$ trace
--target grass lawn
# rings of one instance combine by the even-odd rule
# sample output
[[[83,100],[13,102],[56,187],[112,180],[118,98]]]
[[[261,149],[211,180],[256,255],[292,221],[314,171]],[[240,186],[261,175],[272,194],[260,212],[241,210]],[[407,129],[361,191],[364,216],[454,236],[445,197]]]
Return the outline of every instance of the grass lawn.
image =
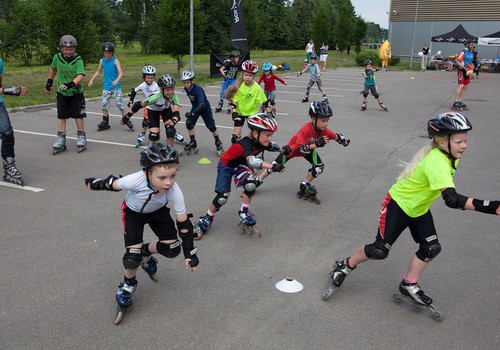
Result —
[[[8,60],[4,62],[3,86],[22,85],[28,87],[30,91],[28,95],[23,97],[11,96],[3,96],[7,108],[11,108],[42,104],[55,103],[55,90],[49,95],[44,92],[50,65],[43,66],[29,67],[16,66],[18,60]],[[123,70],[122,89],[125,94],[142,82],[141,68],[145,65],[154,65],[159,74],[171,74],[177,78],[178,74],[176,61],[171,56],[162,54],[141,54],[139,45],[125,49],[120,44],[116,51],[116,56],[120,61]],[[251,52],[251,58],[261,66],[266,60],[277,66],[285,61],[292,68],[292,72],[299,72],[303,66],[305,55],[303,50],[272,51],[268,50],[256,50]],[[196,83],[205,84],[221,80],[222,78],[210,78],[209,73],[210,54],[196,54],[194,58],[194,68],[197,78]],[[342,67],[357,67],[355,60],[356,55],[353,51],[348,55],[330,50],[326,68],[331,69]],[[93,88],[88,88],[87,84],[99,64],[89,64],[85,66],[86,74],[84,81],[85,95],[87,99],[101,96],[102,88],[102,75],[95,79]],[[392,69],[408,69],[409,63],[403,62]],[[181,69],[189,69],[189,56],[184,56],[185,66]],[[262,70],[259,70],[257,77],[261,74]],[[274,72],[279,74],[282,72]]]

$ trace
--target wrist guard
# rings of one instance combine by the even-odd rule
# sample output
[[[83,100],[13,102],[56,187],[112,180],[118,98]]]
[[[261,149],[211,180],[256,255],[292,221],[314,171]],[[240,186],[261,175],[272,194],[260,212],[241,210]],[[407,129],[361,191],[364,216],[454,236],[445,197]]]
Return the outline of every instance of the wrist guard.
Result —
[[[21,87],[17,86],[12,86],[14,87],[3,88],[3,94],[6,95],[12,95],[19,96],[21,92]]]
[[[231,107],[231,109],[236,109],[237,107],[237,105],[233,102],[229,102],[228,105],[228,107]]]
[[[349,145],[350,141],[350,139],[346,139],[344,135],[340,133],[337,133],[338,138],[337,142],[345,147]]]
[[[63,85],[68,89],[70,89],[74,87],[75,87],[76,84],[72,81],[70,81],[70,82],[62,84]]]
[[[85,181],[84,179],[86,185],[90,185],[91,190],[105,190],[117,192],[121,191],[119,190],[115,190],[112,186],[114,182],[115,181],[119,179],[119,177],[116,177],[112,175],[107,176],[104,180],[100,178],[85,178]]]
[[[473,199],[473,204],[475,208],[475,210],[484,213],[492,214],[496,214],[496,210],[497,210],[500,204],[500,201],[491,201],[487,200]]]
[[[193,235],[193,225],[189,218],[185,221],[181,222],[177,221],[177,226],[179,233],[179,235],[182,240],[182,246],[185,259],[191,259],[190,264],[191,267],[195,267],[199,264],[199,260],[196,254],[197,252],[197,247],[194,246]]]
[[[272,172],[280,172],[284,169],[284,165],[282,164],[274,163],[273,161],[272,168]]]
[[[280,147],[276,142],[270,141],[270,143],[267,150],[272,152],[276,152],[280,151]]]
[[[135,113],[141,109],[142,107],[142,101],[138,101],[134,102],[131,108],[132,112]]]
[[[282,154],[286,156],[287,155],[289,155],[292,151],[291,147],[287,145],[284,145],[282,148]]]
[[[53,83],[53,79],[48,79],[45,87],[46,90],[51,90]]]
[[[324,138],[322,137],[318,137],[315,142],[316,147],[324,147],[326,144],[326,142]]]
[[[172,121],[174,122],[174,126],[176,124],[181,120],[180,113],[179,111],[174,111],[173,114]],[[173,119],[176,118],[178,119]]]

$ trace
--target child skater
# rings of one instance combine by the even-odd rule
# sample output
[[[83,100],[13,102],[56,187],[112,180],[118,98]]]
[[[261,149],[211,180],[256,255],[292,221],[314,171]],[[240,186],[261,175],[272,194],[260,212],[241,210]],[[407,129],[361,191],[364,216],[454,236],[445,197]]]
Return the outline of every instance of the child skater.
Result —
[[[387,258],[390,250],[402,232],[408,227],[415,242],[420,246],[411,259],[408,269],[399,285],[399,292],[418,305],[427,306],[432,305],[432,298],[421,289],[418,282],[428,263],[440,253],[441,249],[429,206],[441,195],[446,206],[455,209],[479,211],[483,213],[500,215],[499,201],[490,201],[477,199],[460,194],[455,190],[454,177],[458,163],[467,147],[468,132],[473,128],[467,118],[460,113],[449,112],[440,114],[428,121],[428,134],[431,139],[430,143],[421,149],[406,166],[382,202],[377,235],[374,243],[362,246],[349,258],[337,260],[330,275],[329,285],[322,298],[327,299],[336,287],[340,287],[346,276],[360,264],[370,259],[379,260]]]
[[[270,115],[275,117],[276,111],[275,103],[276,93],[276,88],[275,79],[287,87],[287,83],[279,77],[272,72],[272,64],[269,62],[265,62],[263,66],[262,65],[263,73],[256,84],[260,85],[264,81],[264,92],[269,101],[271,105],[271,111]]]
[[[155,109],[148,109],[148,115],[150,132],[148,137],[151,142],[157,142],[160,138],[160,115],[162,118],[165,126],[167,138],[167,144],[173,148],[176,131],[175,126],[180,120],[179,104],[180,105],[178,96],[175,92],[176,81],[171,75],[165,74],[160,77],[157,82],[160,91],[151,95],[144,100],[134,102],[130,108],[130,111],[122,119],[122,123],[126,124],[130,118],[134,114],[140,109],[149,106],[155,105]]]
[[[367,97],[370,92],[378,102],[380,106],[383,110],[388,111],[388,109],[380,99],[380,95],[377,89],[375,81],[375,71],[379,71],[372,69],[372,60],[365,60],[365,68],[362,74],[364,78],[364,89],[361,93],[363,94],[363,100],[361,108],[362,111],[365,111],[367,106]]]
[[[318,59],[317,55],[313,53],[309,58],[309,62],[305,68],[301,72],[297,74],[297,77],[301,76],[305,71],[309,70],[311,74],[310,80],[308,84],[306,89],[306,93],[302,101],[304,103],[309,101],[309,96],[310,90],[315,83],[322,94],[324,101],[328,101],[328,99],[325,91],[323,90],[322,85],[319,65],[317,63],[317,59]]]
[[[183,149],[189,154],[194,151],[196,154],[197,150],[197,145],[194,128],[199,117],[201,116],[206,126],[213,135],[215,142],[215,147],[220,157],[224,151],[223,144],[219,137],[216,125],[212,113],[211,107],[204,90],[200,85],[194,83],[195,77],[194,71],[186,70],[181,72],[180,79],[183,83],[185,91],[191,103],[192,107],[190,111],[185,114],[186,120],[186,125],[190,138],[190,142]]]
[[[252,213],[249,211],[251,201],[256,189],[260,183],[253,176],[251,169],[269,169],[275,172],[283,172],[285,167],[281,164],[271,164],[256,156],[264,150],[273,151],[281,150],[277,144],[271,141],[274,133],[277,129],[277,124],[275,119],[263,113],[249,117],[247,121],[251,133],[234,144],[220,157],[217,168],[217,177],[215,187],[216,196],[210,204],[208,211],[204,216],[201,216],[198,222],[195,226],[195,239],[201,239],[202,235],[207,233],[214,219],[215,214],[227,201],[231,191],[231,180],[233,177],[237,188],[243,188],[242,198],[242,202],[239,214],[240,221],[239,226],[243,231],[250,230],[251,233],[257,233],[260,237],[261,231],[255,228],[256,220]]]
[[[133,295],[138,283],[136,277],[137,269],[141,266],[155,283],[159,280],[156,274],[158,260],[151,254],[159,254],[169,258],[174,258],[180,254],[182,248],[185,257],[184,264],[185,268],[195,272],[199,261],[196,248],[193,241],[193,226],[186,211],[183,194],[176,180],[178,157],[176,150],[162,143],[154,143],[140,154],[140,163],[142,170],[120,178],[111,175],[104,179],[90,177],[85,179],[86,187],[95,190],[103,190],[114,191],[129,190],[123,202],[121,212],[125,246],[126,250],[122,260],[124,268],[124,280],[120,283],[116,296],[118,310],[115,325],[120,322],[124,309],[132,305],[133,301]],[[158,238],[150,243],[144,243],[143,239],[144,227],[147,223]],[[166,205],[171,202],[176,215],[176,226],[170,214],[170,210]],[[179,233],[181,243],[178,238],[177,229]]]
[[[229,56],[229,60],[226,59],[220,69],[219,69],[224,78],[221,89],[220,95],[220,99],[218,105],[215,109],[215,113],[222,111],[223,105],[223,101],[226,97],[225,96],[225,92],[229,87],[235,83],[237,78],[237,74],[240,69],[239,65],[240,53],[236,51],[232,51]],[[231,108],[228,108],[228,115],[231,111]]]
[[[109,106],[112,94],[114,94],[117,107],[120,111],[122,117],[126,115],[127,111],[123,102],[123,95],[120,81],[123,75],[123,72],[119,60],[114,56],[115,52],[115,45],[110,42],[104,42],[102,46],[103,57],[99,62],[98,68],[88,83],[88,87],[91,88],[95,79],[104,71],[103,90],[101,100],[101,109],[103,113],[103,118],[100,124],[98,124],[98,131],[106,130],[110,128],[109,121]],[[133,123],[129,120],[126,126],[133,132]]]
[[[256,74],[258,70],[258,66],[254,61],[248,60],[241,64],[242,77],[234,84],[226,90],[226,97],[230,102],[232,109],[232,117],[234,124],[233,134],[231,140],[233,144],[240,140],[242,128],[247,117],[257,114],[259,111],[259,104],[265,107],[266,112],[270,112],[270,108],[268,105],[268,100],[260,85],[256,84],[254,80]]]
[[[321,200],[317,195],[317,191],[315,186],[311,185],[311,181],[319,176],[324,170],[324,165],[316,149],[323,147],[332,140],[334,140],[345,147],[349,145],[351,139],[346,139],[344,135],[340,133],[336,133],[328,129],[328,124],[333,114],[333,112],[327,101],[315,101],[311,103],[309,110],[310,122],[306,123],[290,140],[287,145],[282,147],[283,151],[275,160],[273,164],[284,164],[289,160],[296,157],[302,157],[312,164],[305,177],[300,184],[297,196],[306,200],[320,204]],[[266,170],[261,173],[258,179],[262,182],[270,173]]]

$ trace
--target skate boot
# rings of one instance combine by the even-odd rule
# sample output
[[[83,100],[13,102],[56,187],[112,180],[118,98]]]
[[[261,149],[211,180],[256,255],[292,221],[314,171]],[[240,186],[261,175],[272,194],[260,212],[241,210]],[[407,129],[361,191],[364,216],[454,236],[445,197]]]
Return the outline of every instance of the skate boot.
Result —
[[[138,283],[136,279],[135,278],[130,280],[127,283],[124,281],[119,284],[119,288],[116,294],[116,300],[119,306],[120,306],[125,308],[130,306],[134,303],[132,298],[135,291]]]
[[[175,135],[175,142],[184,146],[188,145],[188,144],[185,140],[184,138],[180,133],[176,132]]]
[[[149,276],[156,284],[158,282],[158,278],[156,274],[157,270],[157,266],[158,260],[154,257],[151,255],[146,255],[148,256],[143,256],[142,260],[141,267]]]
[[[194,240],[200,240],[204,234],[206,234],[210,228],[213,222],[214,219],[215,218],[207,213],[203,216],[200,216],[200,218],[197,223],[194,224],[193,237]]]
[[[131,131],[133,132],[134,131],[134,127],[132,121],[129,119],[126,123],[126,125],[130,130]]]
[[[317,191],[315,187],[309,183],[303,182],[302,181],[299,187],[299,191],[297,192],[297,196],[304,199],[317,204],[320,204],[321,202],[320,198],[317,195]]]
[[[421,289],[417,283],[407,283],[402,281],[399,286],[399,292],[403,295],[407,296],[414,300],[417,303],[421,305],[427,306],[431,305],[433,300]]]
[[[256,226],[256,220],[253,214],[253,213],[250,212],[248,208],[244,208],[244,209],[238,212],[240,219],[238,226],[241,230],[241,233],[244,234],[249,233],[249,235],[253,235],[254,234],[259,237],[261,237],[262,233],[261,229],[260,228]]]
[[[147,135],[143,132],[141,132],[137,138],[136,141],[135,148],[137,148],[141,145],[144,140],[146,136]]]
[[[363,101],[361,108],[362,111],[365,111],[367,108],[367,101]]]
[[[65,132],[58,131],[57,136],[56,142],[53,145],[53,153],[54,155],[62,152],[66,150],[66,132],[64,131]]]
[[[453,105],[451,107],[452,110],[455,111],[462,111],[460,102],[458,101],[454,101]]]
[[[322,298],[324,300],[328,299],[333,293],[336,288],[341,286],[343,282],[347,276],[353,269],[348,266],[348,257],[343,259],[337,259],[333,266],[333,270],[329,273],[328,283],[323,293]]]
[[[216,150],[219,156],[221,156],[225,151],[223,147],[222,141],[219,139],[215,141],[215,144]]]
[[[239,135],[235,134],[233,134],[231,138],[231,143],[234,144],[238,142],[241,138]]]
[[[76,145],[78,150],[78,153],[80,153],[86,150],[87,141],[86,140],[86,135],[85,131],[77,131],[77,141]]]
[[[326,94],[323,94],[323,100],[324,102],[328,102],[328,98],[327,98]]]
[[[109,116],[103,116],[103,120],[98,125],[98,131],[103,131],[109,129],[110,129],[109,120]]]
[[[14,157],[8,157],[4,159],[3,158],[3,163],[4,173],[3,180],[6,182],[12,183],[17,185],[24,186],[24,182],[22,179],[22,174],[16,166]]]
[[[222,111],[223,104],[223,100],[220,100],[217,107],[215,108],[215,112],[217,113]]]
[[[388,111],[388,109],[381,100],[379,103],[379,105],[384,111]]]
[[[307,93],[303,98],[301,102],[304,103],[309,102],[309,98],[308,100],[309,95]]]
[[[461,111],[465,110],[467,111],[469,110],[468,106],[464,103],[462,102],[464,101],[459,101],[459,105],[461,109],[460,109]]]
[[[185,154],[189,155],[192,153],[196,154],[200,151],[197,148],[197,144],[196,140],[191,140],[184,148],[184,149],[180,154],[181,156]]]

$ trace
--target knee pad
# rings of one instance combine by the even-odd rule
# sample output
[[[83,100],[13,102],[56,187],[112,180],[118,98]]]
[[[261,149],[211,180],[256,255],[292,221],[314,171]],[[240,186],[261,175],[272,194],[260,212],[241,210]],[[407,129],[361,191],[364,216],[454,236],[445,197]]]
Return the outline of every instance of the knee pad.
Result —
[[[252,197],[255,193],[255,191],[257,187],[253,179],[251,180],[246,180],[244,186],[243,185],[244,191],[244,192],[247,196]]]
[[[429,262],[430,261],[439,254],[441,250],[441,246],[439,242],[433,242],[435,243],[427,244],[421,244],[418,251],[416,253],[417,258],[425,262]]]
[[[127,248],[122,260],[124,268],[127,269],[133,270],[138,268],[141,264],[142,260],[142,255],[141,248]]]
[[[14,134],[13,130],[9,130],[9,131],[2,133],[0,135],[1,140],[7,144],[14,144],[15,140],[14,138]]]
[[[186,128],[187,130],[191,130],[194,129],[195,125],[196,124],[191,121],[187,120],[186,121]]]
[[[159,140],[160,139],[159,134],[160,133],[156,133],[150,132],[148,136],[149,140],[153,142],[155,142]]]
[[[381,242],[376,241],[373,244],[365,245],[364,250],[366,256],[371,259],[377,260],[381,260],[386,259],[388,255],[391,248],[391,247],[388,243],[384,244]]]
[[[175,127],[171,126],[169,126],[165,125],[166,134],[167,138],[171,139],[175,137],[176,131]]]
[[[240,127],[244,126],[245,118],[241,117],[240,119],[242,120],[235,120],[234,122],[234,126],[236,127]]]
[[[320,164],[322,163],[314,165],[308,170],[313,174],[311,175],[315,178],[316,178],[322,173],[324,172],[324,164]]]
[[[363,97],[366,98],[369,94],[368,93],[362,92]]]
[[[144,118],[143,117],[142,126],[143,128],[147,128],[149,127],[149,123],[148,119]]]
[[[176,240],[175,242],[168,244],[158,241],[156,247],[157,251],[162,255],[168,258],[174,258],[178,256],[180,254],[181,250],[181,244],[179,240]]]
[[[375,96],[373,97],[377,99],[381,96],[379,95],[381,94],[377,93],[372,92],[372,95]]]
[[[208,128],[211,133],[212,131],[212,133],[216,131],[218,129],[215,127],[211,128]]]
[[[230,194],[229,192],[217,192],[217,194],[215,198],[213,199],[212,203],[217,210],[221,209],[219,208],[221,207],[227,203],[228,198]]]

